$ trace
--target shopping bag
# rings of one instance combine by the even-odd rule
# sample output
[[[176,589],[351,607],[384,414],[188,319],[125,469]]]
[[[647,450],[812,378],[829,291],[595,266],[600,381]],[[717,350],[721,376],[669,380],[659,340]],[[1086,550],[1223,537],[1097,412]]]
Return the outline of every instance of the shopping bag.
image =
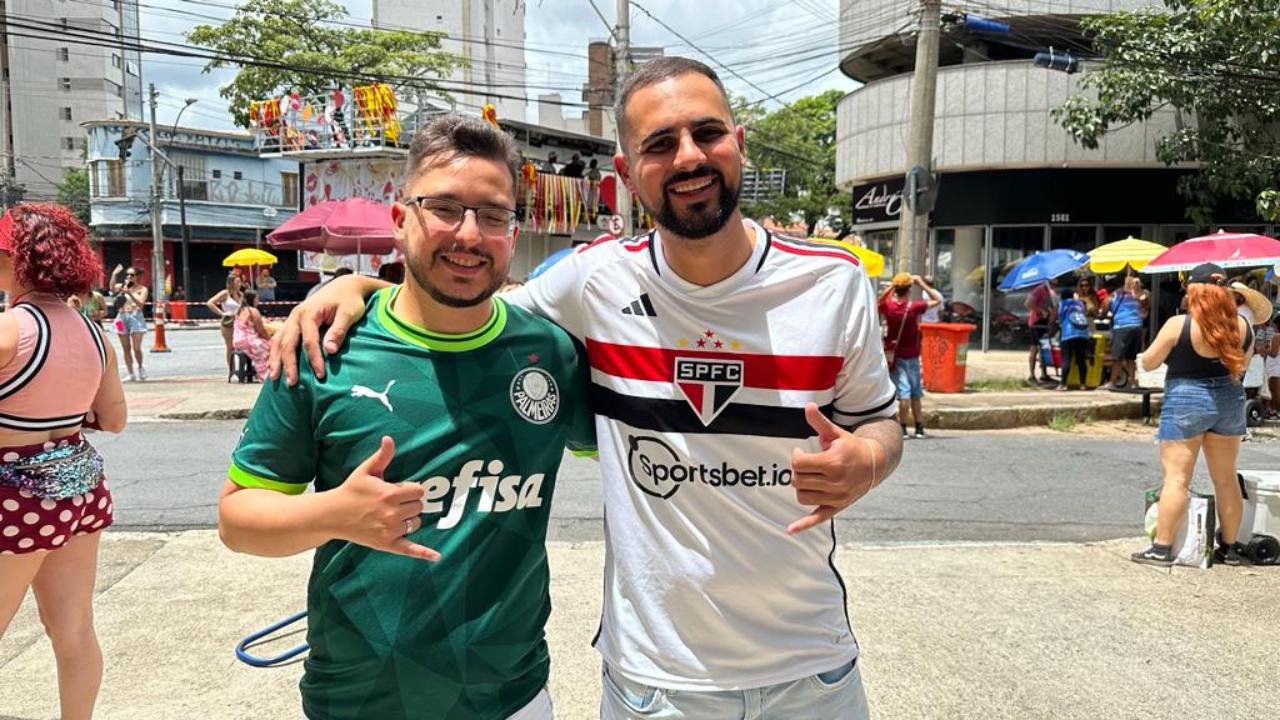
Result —
[[[1179,527],[1171,549],[1175,564],[1208,569],[1211,565],[1216,533],[1216,510],[1213,496],[1190,492],[1185,522]],[[1145,532],[1148,538],[1154,540],[1161,488],[1153,488],[1146,491],[1146,503]]]

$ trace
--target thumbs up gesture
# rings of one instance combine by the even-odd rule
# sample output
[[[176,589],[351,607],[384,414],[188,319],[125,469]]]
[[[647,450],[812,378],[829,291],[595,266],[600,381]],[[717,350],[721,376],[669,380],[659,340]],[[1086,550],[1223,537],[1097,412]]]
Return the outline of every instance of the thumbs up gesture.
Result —
[[[378,450],[353,471],[339,487],[333,490],[335,503],[334,513],[340,523],[335,534],[338,538],[375,549],[425,560],[439,560],[440,554],[436,551],[413,542],[407,538],[421,527],[420,515],[423,511],[423,487],[416,483],[389,483],[384,478],[384,474],[395,453],[394,441],[389,437],[383,436]]]
[[[800,504],[814,507],[812,512],[788,526],[788,534],[795,534],[825,522],[861,498],[883,479],[889,469],[885,447],[878,441],[855,435],[837,425],[820,412],[815,402],[805,405],[806,420],[818,437],[821,452],[806,452],[797,448],[793,450],[791,483]]]

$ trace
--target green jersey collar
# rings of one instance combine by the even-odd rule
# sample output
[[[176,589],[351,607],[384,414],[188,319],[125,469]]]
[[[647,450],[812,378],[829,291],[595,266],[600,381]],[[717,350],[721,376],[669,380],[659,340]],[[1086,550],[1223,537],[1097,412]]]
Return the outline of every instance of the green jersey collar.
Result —
[[[403,285],[378,291],[375,302],[377,319],[385,329],[403,341],[435,351],[450,352],[464,352],[483,347],[497,338],[505,328],[507,317],[507,310],[504,302],[496,296],[492,298],[493,311],[489,320],[477,330],[462,334],[444,334],[431,331],[412,324],[397,316],[391,308]]]

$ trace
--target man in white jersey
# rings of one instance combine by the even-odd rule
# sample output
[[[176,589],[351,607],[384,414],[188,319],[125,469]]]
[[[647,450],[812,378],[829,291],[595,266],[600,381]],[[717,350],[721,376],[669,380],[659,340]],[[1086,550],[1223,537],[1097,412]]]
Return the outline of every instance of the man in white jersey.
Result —
[[[778,237],[739,215],[738,202],[746,132],[734,123],[724,89],[711,69],[690,59],[665,57],[639,67],[622,88],[617,115],[624,152],[615,157],[615,168],[659,226],[649,235],[588,245],[506,298],[555,321],[585,343],[592,368],[592,393],[604,483],[607,553],[603,616],[596,646],[604,657],[602,718],[865,718],[867,712],[843,582],[832,563],[836,542],[833,518],[894,471],[902,444],[894,416],[896,394],[885,367],[873,290],[856,258],[838,248]],[[285,360],[284,373],[291,380],[299,335],[315,372],[323,372],[318,327],[332,323],[323,344],[330,353],[365,305],[358,292],[381,287],[365,278],[334,283],[295,311],[272,352]]]

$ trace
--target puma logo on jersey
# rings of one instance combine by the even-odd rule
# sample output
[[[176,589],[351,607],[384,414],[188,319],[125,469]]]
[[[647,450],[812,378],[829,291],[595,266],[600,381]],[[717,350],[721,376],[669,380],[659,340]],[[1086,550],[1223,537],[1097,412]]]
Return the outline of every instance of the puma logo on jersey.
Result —
[[[360,397],[373,398],[379,400],[390,412],[394,412],[394,409],[388,398],[389,391],[396,381],[394,379],[389,381],[385,389],[380,393],[362,385],[353,385],[351,391],[351,397]]]
[[[470,460],[463,465],[458,475],[452,478],[437,476],[422,481],[424,514],[445,512],[445,498],[453,491],[447,511],[437,524],[438,529],[445,530],[455,527],[461,519],[471,489],[478,488],[481,494],[475,512],[487,513],[491,512],[498,513],[542,506],[541,490],[544,477],[542,473],[533,474],[527,478],[517,475],[502,476],[504,465],[501,460]],[[479,475],[487,467],[489,475]]]

